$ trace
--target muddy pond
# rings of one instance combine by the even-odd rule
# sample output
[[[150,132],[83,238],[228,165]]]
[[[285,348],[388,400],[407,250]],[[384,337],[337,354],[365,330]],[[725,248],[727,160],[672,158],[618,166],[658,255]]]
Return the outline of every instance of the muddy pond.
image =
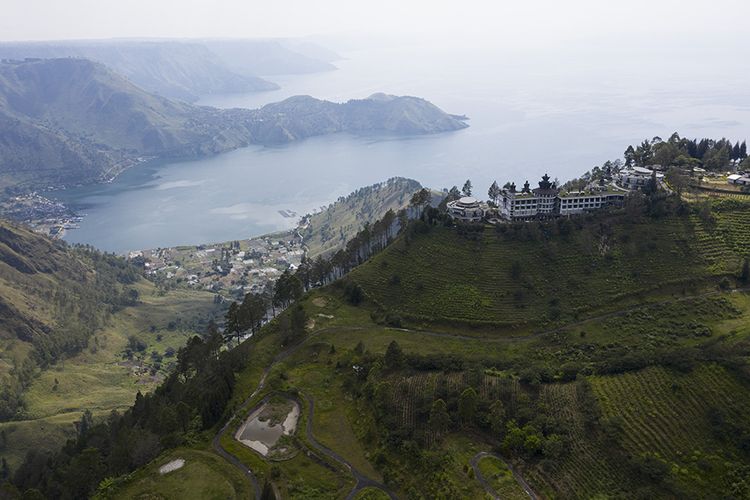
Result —
[[[288,458],[295,452],[295,448],[292,444],[290,438],[296,430],[301,408],[297,402],[288,398],[275,397],[263,403],[251,413],[235,434],[236,439],[265,457],[278,460]]]

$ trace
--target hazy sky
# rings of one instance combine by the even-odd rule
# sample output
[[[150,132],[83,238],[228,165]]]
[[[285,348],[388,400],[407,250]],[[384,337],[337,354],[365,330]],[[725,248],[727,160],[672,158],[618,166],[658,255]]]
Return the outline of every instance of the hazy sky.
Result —
[[[750,15],[750,3],[746,0],[629,0],[616,2],[611,0],[332,0],[2,0],[0,11],[0,40],[28,40],[123,37],[283,37],[327,34],[353,34],[406,36],[461,45],[539,45],[555,41],[607,36],[647,38],[652,37],[694,40],[736,32],[745,33]]]

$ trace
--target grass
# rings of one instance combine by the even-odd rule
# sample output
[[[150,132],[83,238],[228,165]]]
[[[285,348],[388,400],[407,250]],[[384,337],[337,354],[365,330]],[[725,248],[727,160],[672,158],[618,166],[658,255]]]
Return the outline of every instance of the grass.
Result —
[[[103,498],[126,499],[138,498],[145,499],[161,498],[204,499],[213,499],[217,500],[253,498],[253,492],[244,476],[233,466],[220,457],[210,452],[185,448],[178,448],[162,455],[152,463],[130,475],[126,480],[117,484],[110,495],[102,495]],[[163,475],[159,473],[159,467],[177,458],[185,459],[185,465],[181,468]]]
[[[391,497],[381,490],[376,488],[371,487],[367,487],[359,491],[354,498],[357,500],[387,500]]]
[[[500,498],[512,500],[527,500],[528,496],[523,489],[514,478],[512,473],[505,463],[495,457],[488,456],[481,459],[478,464],[482,474]]]
[[[339,496],[353,487],[353,479],[343,471],[335,472],[321,465],[303,453],[297,453],[292,459],[272,463],[265,460],[258,454],[234,439],[234,434],[241,421],[238,420],[235,426],[222,436],[221,443],[224,448],[237,457],[252,470],[262,485],[266,481],[271,481],[281,493],[283,498],[329,498]],[[298,424],[297,436],[303,436],[307,413],[303,411]]]
[[[739,253],[745,249],[750,213],[742,210],[731,210],[718,216],[721,236],[710,233],[693,218],[672,216],[656,221],[648,219],[635,224],[605,219],[584,225],[566,236],[556,235],[546,240],[539,234],[527,236],[523,234],[507,239],[488,226],[481,234],[477,242],[463,238],[452,228],[433,227],[429,233],[415,235],[412,240],[402,239],[350,274],[351,278],[361,285],[370,298],[385,309],[414,323],[449,323],[522,329],[524,325],[547,325],[584,316],[594,310],[641,302],[644,297],[664,290],[690,287],[716,276],[739,270]],[[720,246],[717,254],[724,264],[720,267],[711,266],[708,244]]]
[[[31,450],[52,452],[58,450],[65,441],[75,435],[75,429],[74,422],[81,419],[82,413],[64,413],[34,420],[14,421],[0,423],[0,432],[5,432],[6,440],[0,451],[0,456],[6,459],[12,469],[22,462],[27,453]],[[105,417],[108,412],[94,412],[95,417]]]
[[[138,391],[147,392],[156,387],[167,369],[166,358],[162,361],[162,368],[151,375],[154,364],[149,355],[153,350],[163,355],[168,348],[179,349],[191,335],[202,333],[200,325],[216,310],[211,295],[203,292],[184,290],[174,291],[165,296],[156,295],[150,283],[140,284],[141,304],[116,313],[105,328],[96,333],[85,350],[41,372],[34,380],[24,396],[28,418],[22,421],[0,423],[0,429],[6,429],[8,436],[8,446],[0,452],[12,467],[20,463],[29,448],[54,450],[75,432],[74,422],[80,419],[84,410],[90,410],[98,417],[104,417],[114,410],[124,410],[131,406]],[[130,335],[138,336],[147,346],[142,361],[128,362],[122,357]]]
[[[631,455],[655,454],[657,458],[668,465],[672,478],[690,493],[697,496],[728,494],[728,485],[723,481],[732,465],[742,461],[732,446],[718,440],[711,430],[710,411],[718,408],[730,418],[745,419],[750,410],[750,396],[747,386],[724,368],[715,364],[703,364],[688,373],[675,372],[659,367],[652,367],[637,372],[614,376],[592,378],[592,386],[606,418],[616,419],[622,429],[622,445]]]
[[[338,453],[351,462],[356,468],[369,477],[378,480],[382,479],[369,460],[363,444],[358,437],[363,435],[367,427],[373,424],[372,419],[358,407],[351,397],[345,394],[337,378],[334,368],[336,355],[329,353],[329,344],[315,344],[293,356],[282,366],[278,366],[278,371],[286,374],[288,386],[298,388],[304,394],[313,398],[315,403],[313,434],[320,443]]]

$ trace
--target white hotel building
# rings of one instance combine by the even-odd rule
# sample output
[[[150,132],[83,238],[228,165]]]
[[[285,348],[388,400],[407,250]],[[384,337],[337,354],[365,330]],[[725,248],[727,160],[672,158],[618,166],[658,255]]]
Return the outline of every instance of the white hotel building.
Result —
[[[603,208],[608,206],[622,204],[627,192],[605,188],[598,188],[585,192],[575,192],[561,193],[558,187],[549,180],[549,176],[545,174],[539,183],[539,187],[532,190],[527,181],[521,191],[517,193],[515,184],[511,184],[509,189],[504,189],[499,202],[499,215],[506,220],[516,220],[563,215],[573,215]]]

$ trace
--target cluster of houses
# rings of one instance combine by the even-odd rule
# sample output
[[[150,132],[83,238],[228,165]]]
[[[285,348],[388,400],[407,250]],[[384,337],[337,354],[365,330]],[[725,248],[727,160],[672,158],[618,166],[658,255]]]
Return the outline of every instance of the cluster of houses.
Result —
[[[528,180],[519,191],[514,183],[506,185],[494,205],[467,196],[447,203],[447,210],[452,218],[464,222],[479,222],[485,219],[492,223],[504,220],[521,220],[575,215],[608,207],[622,205],[627,194],[631,191],[640,189],[656,176],[657,183],[662,181],[663,174],[651,169],[640,167],[628,167],[617,173],[613,182],[607,185],[590,184],[582,191],[564,191],[545,174],[536,188],[531,188]]]

